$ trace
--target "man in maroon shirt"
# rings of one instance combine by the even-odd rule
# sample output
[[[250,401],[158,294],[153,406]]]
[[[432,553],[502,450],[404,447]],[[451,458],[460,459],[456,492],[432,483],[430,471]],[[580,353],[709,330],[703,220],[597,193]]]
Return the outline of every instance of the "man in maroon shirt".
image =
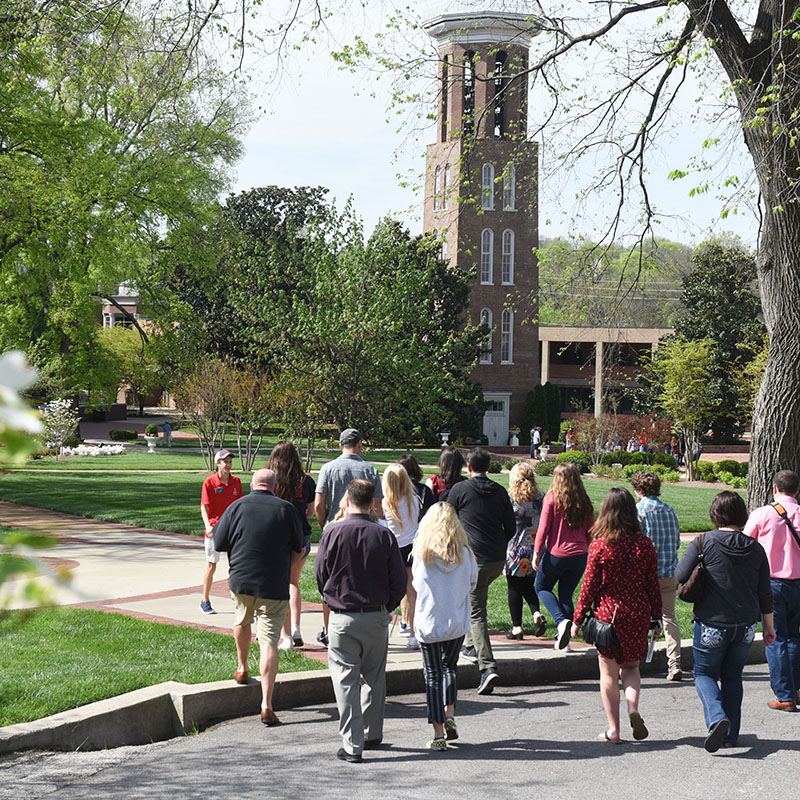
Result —
[[[203,598],[200,604],[200,610],[205,614],[215,614],[210,602],[210,592],[220,553],[214,548],[213,529],[219,519],[227,508],[243,495],[242,485],[239,478],[231,474],[233,455],[227,450],[223,449],[216,453],[214,459],[218,471],[204,481],[201,493],[201,515],[204,523],[205,549],[207,564],[203,579]]]

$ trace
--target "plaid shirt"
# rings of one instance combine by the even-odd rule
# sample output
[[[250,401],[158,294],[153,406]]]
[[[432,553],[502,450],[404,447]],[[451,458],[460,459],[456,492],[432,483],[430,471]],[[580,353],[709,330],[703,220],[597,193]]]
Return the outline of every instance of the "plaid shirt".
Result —
[[[637,504],[638,515],[643,532],[651,539],[656,550],[658,558],[658,578],[674,577],[677,564],[677,554],[680,541],[680,531],[678,519],[674,510],[656,496],[649,496],[641,499]]]

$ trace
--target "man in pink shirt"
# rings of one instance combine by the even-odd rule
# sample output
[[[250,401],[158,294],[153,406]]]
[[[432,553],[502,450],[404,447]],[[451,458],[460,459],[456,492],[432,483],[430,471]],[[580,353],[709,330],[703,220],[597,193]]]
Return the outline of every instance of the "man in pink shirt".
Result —
[[[753,510],[744,529],[744,533],[756,539],[765,549],[770,567],[771,586],[774,600],[775,642],[766,648],[771,687],[777,698],[767,704],[772,709],[795,712],[800,698],[800,505],[797,498],[800,487],[800,477],[791,470],[781,470],[775,476],[773,482],[774,503]]]

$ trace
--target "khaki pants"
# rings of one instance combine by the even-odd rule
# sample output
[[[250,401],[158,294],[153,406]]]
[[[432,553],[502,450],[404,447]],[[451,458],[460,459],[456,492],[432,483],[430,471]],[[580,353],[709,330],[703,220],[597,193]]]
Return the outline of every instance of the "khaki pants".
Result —
[[[659,578],[662,601],[662,621],[665,635],[668,667],[668,673],[681,670],[681,635],[675,612],[675,607],[677,587],[677,581],[675,577]]]
[[[470,593],[471,609],[471,631],[465,636],[464,647],[474,647],[478,658],[478,666],[481,671],[491,668],[495,670],[496,666],[488,631],[487,612],[488,591],[490,584],[502,574],[505,563],[504,561],[479,564],[477,582],[474,590]]]

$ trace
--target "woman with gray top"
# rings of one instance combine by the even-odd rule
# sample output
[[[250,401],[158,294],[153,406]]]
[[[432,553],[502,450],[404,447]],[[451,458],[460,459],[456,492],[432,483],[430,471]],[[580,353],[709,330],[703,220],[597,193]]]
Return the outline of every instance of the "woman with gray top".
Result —
[[[434,729],[434,737],[427,745],[428,749],[439,752],[447,749],[447,741],[459,738],[455,722],[455,707],[457,691],[457,662],[465,634],[469,631],[471,614],[470,593],[476,586],[478,574],[477,563],[467,542],[467,536],[452,506],[445,502],[439,502],[432,506],[420,523],[413,547],[412,574],[417,597],[414,618],[414,628],[422,650],[428,717]]]
[[[693,650],[695,687],[702,704],[708,733],[703,746],[709,752],[715,752],[721,747],[735,747],[739,733],[743,692],[742,673],[750,647],[754,639],[759,618],[763,619],[763,640],[768,646],[775,640],[769,566],[765,551],[759,543],[741,532],[749,515],[741,497],[737,492],[725,491],[715,496],[710,509],[710,518],[716,529],[700,536],[690,543],[677,568],[676,575],[679,584],[687,581],[700,560],[701,549],[705,573],[705,589],[702,599],[694,604],[693,620],[694,630]]]

